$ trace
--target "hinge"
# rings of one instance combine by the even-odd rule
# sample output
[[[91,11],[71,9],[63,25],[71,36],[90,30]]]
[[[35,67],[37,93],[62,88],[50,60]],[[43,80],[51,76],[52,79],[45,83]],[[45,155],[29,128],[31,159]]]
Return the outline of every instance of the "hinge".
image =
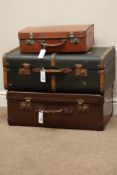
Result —
[[[75,67],[75,75],[78,76],[83,77],[87,77],[87,69],[83,68],[83,65],[81,64],[76,64]]]
[[[79,99],[81,100],[77,100],[77,112],[89,112],[89,104],[85,104],[84,101],[85,100]]]
[[[19,74],[22,75],[30,75],[30,71],[31,73],[30,68],[30,64],[28,63],[23,63],[22,66],[22,68],[19,68]]]

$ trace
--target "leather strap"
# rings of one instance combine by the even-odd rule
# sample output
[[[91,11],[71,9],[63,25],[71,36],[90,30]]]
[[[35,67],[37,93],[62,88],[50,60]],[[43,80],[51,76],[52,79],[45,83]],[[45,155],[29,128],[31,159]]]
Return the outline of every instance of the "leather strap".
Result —
[[[4,67],[3,70],[4,82],[4,88],[7,89],[8,89],[8,80],[7,69],[9,68]]]
[[[53,92],[56,90],[56,80],[55,76],[51,76],[51,88]],[[55,68],[56,66],[56,53],[53,53],[51,56],[51,67]]]
[[[56,89],[56,80],[55,76],[51,76],[51,85],[52,91],[55,91]]]
[[[50,112],[52,114],[59,113],[63,112],[63,109],[53,109],[51,110],[43,110],[43,113],[49,114]]]
[[[56,58],[56,53],[53,53],[51,56],[51,67],[56,67],[56,59],[55,56]]]

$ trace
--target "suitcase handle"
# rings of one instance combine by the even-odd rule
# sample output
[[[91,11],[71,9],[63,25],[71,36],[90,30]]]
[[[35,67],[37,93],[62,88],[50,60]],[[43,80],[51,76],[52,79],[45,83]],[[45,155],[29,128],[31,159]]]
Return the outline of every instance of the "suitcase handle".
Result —
[[[59,73],[66,74],[72,72],[72,69],[70,68],[63,68],[61,69],[44,69],[47,74],[48,73],[56,73],[54,74]],[[33,68],[33,70],[32,68],[33,72],[38,73],[40,73],[41,70],[44,70],[41,68]]]
[[[39,109],[38,112],[42,112],[41,111],[46,114],[52,114],[59,113],[63,112],[63,109],[55,109],[51,110]]]
[[[43,112],[47,114],[52,113],[52,114],[59,113],[63,112],[63,109],[53,110],[55,109],[51,110],[44,110]]]
[[[64,45],[66,43],[66,39],[63,39],[62,42],[61,42],[57,44],[48,44],[44,41],[46,40],[39,40],[40,44],[45,48],[46,47],[56,47]]]

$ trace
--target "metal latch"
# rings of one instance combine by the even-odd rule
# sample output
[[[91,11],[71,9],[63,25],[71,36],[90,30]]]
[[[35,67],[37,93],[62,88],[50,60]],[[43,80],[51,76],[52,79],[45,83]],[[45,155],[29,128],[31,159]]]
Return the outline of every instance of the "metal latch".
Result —
[[[75,75],[78,76],[83,77],[87,77],[87,69],[83,68],[83,65],[81,64],[76,64],[75,67]]]
[[[81,100],[77,100],[77,112],[89,112],[89,104],[85,104],[84,101],[85,100],[79,99]]]
[[[19,107],[20,109],[31,110],[31,98],[30,97],[26,97],[26,99],[25,97],[23,101],[20,101]]]
[[[73,107],[71,106],[65,106],[63,111],[64,111],[65,114],[72,114],[73,112]]]
[[[80,38],[77,37],[77,39],[74,35],[74,32],[70,32],[69,36],[70,38],[70,42],[73,44],[79,44],[80,42]]]
[[[22,66],[22,68],[19,68],[19,74],[22,75],[30,75],[30,71],[31,73],[30,68],[30,64],[28,63],[23,63]]]
[[[26,39],[25,42],[26,45],[31,45],[35,44],[35,39],[34,41],[35,35],[34,33],[29,33],[29,39]]]

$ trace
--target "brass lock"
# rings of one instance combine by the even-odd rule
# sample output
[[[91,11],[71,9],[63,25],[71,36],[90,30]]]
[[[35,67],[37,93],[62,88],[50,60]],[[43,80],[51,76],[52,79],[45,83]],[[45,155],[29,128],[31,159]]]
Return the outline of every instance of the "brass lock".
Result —
[[[31,45],[35,44],[35,39],[34,41],[35,34],[31,33],[29,33],[29,39],[27,39],[24,41],[26,45]]]
[[[28,63],[23,63],[22,66],[22,68],[19,68],[19,74],[22,75],[30,75],[31,71],[30,70],[30,64]]]
[[[70,36],[69,34],[71,44],[79,44],[80,42],[80,38],[77,37],[77,39],[74,35],[74,32],[70,32]]]
[[[89,110],[89,104],[84,104],[84,100],[77,100],[77,112],[83,112],[81,113],[85,112],[83,113],[87,112],[88,114]]]
[[[83,68],[83,65],[81,64],[76,64],[75,67],[75,75],[78,76],[83,77],[87,77],[87,73],[88,75],[87,70],[88,69]]]
[[[25,39],[25,44],[27,45],[31,45],[35,44],[35,40],[31,39],[27,39],[26,41]]]
[[[28,97],[26,98],[22,101],[20,101],[19,106],[20,109],[31,110],[31,99],[32,98]]]

